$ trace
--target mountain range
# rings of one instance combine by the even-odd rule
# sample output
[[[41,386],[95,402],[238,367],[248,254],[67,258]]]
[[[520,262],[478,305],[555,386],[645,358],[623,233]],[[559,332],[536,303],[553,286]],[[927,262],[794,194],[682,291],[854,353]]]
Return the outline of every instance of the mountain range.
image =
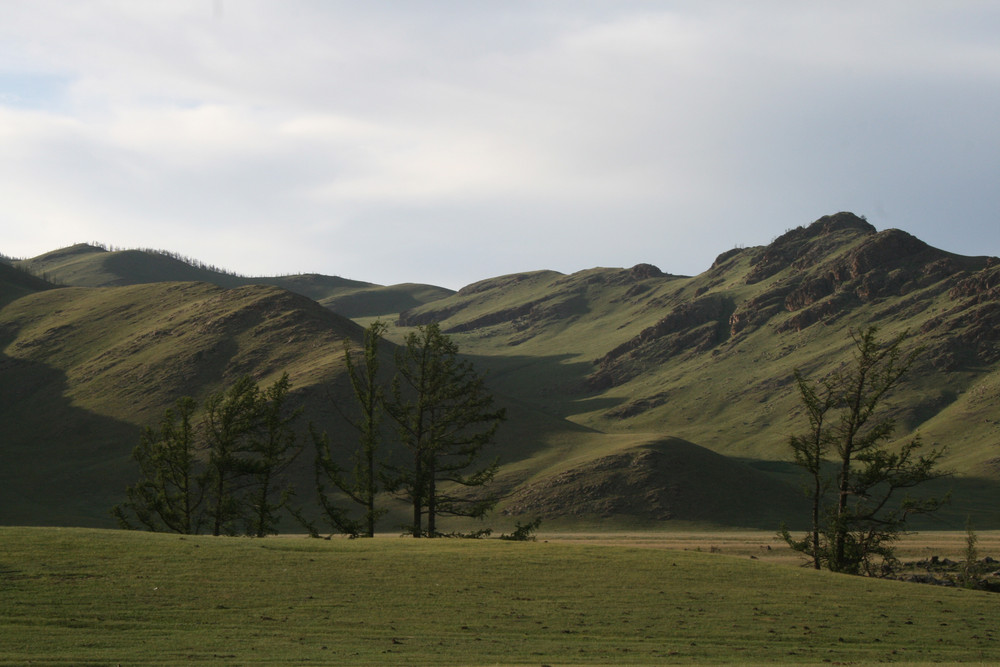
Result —
[[[388,338],[399,343],[411,327],[437,321],[481,371],[510,417],[498,437],[500,517],[540,516],[556,525],[660,526],[666,523],[769,527],[802,520],[803,502],[788,450],[788,436],[805,428],[792,371],[817,378],[850,359],[850,331],[876,324],[886,336],[906,331],[924,351],[891,405],[900,440],[919,434],[925,442],[947,447],[945,466],[956,473],[940,486],[953,491],[953,502],[938,519],[940,527],[960,528],[971,515],[979,528],[1000,525],[1000,410],[1000,259],[957,255],[931,247],[900,229],[879,230],[852,213],[838,213],[789,230],[766,246],[729,249],[699,276],[673,276],[648,263],[628,268],[596,268],[568,275],[543,270],[491,278],[454,291],[427,285],[382,286],[323,275],[244,278],[164,252],[77,245],[28,259],[0,261],[0,443],[6,463],[0,470],[0,523],[111,526],[107,511],[136,475],[129,456],[142,427],[152,424],[179,395],[205,396],[245,373],[267,382],[288,371],[296,398],[324,428],[341,429],[331,403],[348,397],[342,360],[344,338],[360,345],[362,326],[377,317],[394,323]]]

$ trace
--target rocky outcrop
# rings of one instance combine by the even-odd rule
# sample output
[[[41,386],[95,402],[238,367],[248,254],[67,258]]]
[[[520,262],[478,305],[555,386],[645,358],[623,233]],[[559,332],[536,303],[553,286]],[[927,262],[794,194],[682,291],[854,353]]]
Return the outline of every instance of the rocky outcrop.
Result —
[[[643,263],[634,266],[627,271],[629,279],[636,281],[663,277],[666,275],[657,267],[651,264]]]
[[[836,244],[842,243],[839,237],[845,236],[841,232],[851,235],[869,235],[877,233],[875,228],[866,221],[851,213],[842,212],[831,216],[825,216],[806,227],[799,227],[787,232],[759,251],[753,262],[753,267],[746,277],[746,284],[755,284],[771,277],[789,267],[797,264],[799,268],[803,268],[815,257],[825,255],[834,235],[838,236]]]
[[[986,259],[986,265],[982,270],[960,280],[956,284],[949,292],[949,297],[954,300],[969,300],[973,303],[981,303],[988,300],[995,300],[1000,299],[1000,260],[991,257]]]
[[[629,379],[647,363],[660,363],[673,356],[686,352],[702,352],[710,349],[727,338],[729,333],[729,321],[734,309],[731,298],[719,295],[711,295],[679,305],[653,326],[644,330],[638,335],[613,349],[596,362],[598,369],[589,380],[591,388],[605,388],[619,384]]]

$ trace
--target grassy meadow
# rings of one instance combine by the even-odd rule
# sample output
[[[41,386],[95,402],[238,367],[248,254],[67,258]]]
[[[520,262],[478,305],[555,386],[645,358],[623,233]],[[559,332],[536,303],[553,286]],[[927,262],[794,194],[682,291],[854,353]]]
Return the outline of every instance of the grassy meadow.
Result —
[[[0,527],[0,664],[153,664],[195,662],[230,664],[568,664],[908,662],[998,662],[1000,655],[994,594],[837,575],[802,568],[748,556],[766,534],[727,539],[723,534],[689,538],[671,544],[669,537],[591,540],[576,536],[544,536],[538,542],[516,543],[493,540],[413,540],[386,536],[371,540],[271,538],[261,540],[78,529]],[[715,543],[743,546],[712,550]]]

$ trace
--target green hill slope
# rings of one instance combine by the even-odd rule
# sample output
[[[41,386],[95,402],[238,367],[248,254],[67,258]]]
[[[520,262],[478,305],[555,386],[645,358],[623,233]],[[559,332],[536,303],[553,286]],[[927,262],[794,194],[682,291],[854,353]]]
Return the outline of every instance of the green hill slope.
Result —
[[[129,458],[142,427],[153,424],[180,395],[205,396],[247,373],[265,383],[288,371],[297,402],[307,407],[307,418],[332,431],[336,442],[347,444],[353,438],[330,408],[329,399],[343,400],[348,394],[343,377],[342,346],[345,337],[360,345],[360,327],[308,299],[275,287],[253,286],[225,289],[203,283],[152,283],[110,288],[63,288],[25,295],[0,310],[0,400],[3,448],[7,463],[0,475],[0,523],[110,525],[107,509],[120,499],[125,486],[134,481],[135,470]],[[646,437],[607,435],[580,426],[494,387],[511,416],[490,456],[498,456],[502,465],[497,488],[506,496],[500,511],[513,515],[531,513],[586,522],[605,518],[609,511],[591,495],[558,486],[558,482],[582,466],[595,484],[611,471],[594,457],[627,457],[652,446]],[[761,516],[729,516],[719,507],[703,508],[689,497],[694,478],[688,477],[677,496],[677,470],[654,466],[627,482],[627,494],[638,499],[612,508],[621,519],[647,523],[665,518],[758,526]],[[713,454],[696,478],[703,488],[729,485],[733,463]],[[788,507],[789,489],[780,481],[756,480],[768,484],[773,507]],[[306,497],[311,480],[306,455],[295,473]],[[657,507],[671,507],[668,514],[650,512],[643,505],[643,495],[662,495]],[[396,525],[400,519],[390,515],[384,525]],[[690,444],[686,454],[701,450]],[[552,501],[562,509],[551,512]],[[531,500],[544,495],[544,504]]]
[[[47,281],[32,275],[3,261],[0,261],[0,307],[7,303],[27,294],[54,288],[52,284]]]
[[[768,246],[735,250],[720,255],[711,269],[695,277],[671,277],[643,264],[631,270],[596,269],[567,276],[548,272],[515,275],[476,283],[447,298],[400,314],[401,326],[437,321],[491,370],[498,387],[559,416],[600,432],[669,434],[736,458],[779,461],[787,459],[786,438],[804,425],[791,372],[796,368],[818,377],[849,357],[848,329],[878,324],[886,335],[908,329],[925,351],[906,388],[893,398],[901,438],[919,433],[926,441],[949,446],[948,466],[963,474],[969,485],[980,479],[994,492],[1000,454],[1000,383],[1000,259],[985,257],[964,257],[937,250],[898,230],[877,231],[863,220],[845,212],[790,231]]]
[[[109,251],[103,248],[87,244],[79,244],[17,262],[18,267],[62,285],[80,287],[101,287],[177,281],[204,282],[228,288],[246,285],[274,285],[319,301],[335,312],[350,317],[391,315],[452,294],[452,290],[428,285],[410,284],[386,286],[320,274],[308,274],[271,277],[251,277],[241,276],[169,253],[145,250]]]
[[[342,339],[360,340],[360,328],[304,297],[270,286],[249,286],[226,290],[203,283],[155,283],[115,288],[64,288],[29,294],[0,309],[0,420],[5,461],[0,488],[0,514],[3,522],[58,523],[108,525],[108,507],[119,500],[126,484],[133,482],[135,473],[129,458],[141,427],[153,424],[183,394],[202,398],[247,373],[266,383],[287,371],[301,400],[323,401],[326,394],[342,392]]]
[[[926,351],[892,406],[901,438],[919,434],[926,442],[948,446],[946,465],[960,474],[946,484],[956,490],[947,525],[960,528],[967,513],[982,527],[999,523],[1000,424],[1000,259],[958,256],[930,247],[900,230],[878,231],[858,217],[842,212],[788,232],[767,246],[730,250],[699,276],[673,276],[645,263],[628,269],[599,268],[568,275],[545,270],[486,279],[452,294],[425,286],[338,285],[336,277],[286,277],[304,297],[274,286],[242,285],[226,289],[203,282],[151,282],[113,287],[42,289],[44,282],[10,289],[9,303],[0,302],[0,418],[4,447],[14,465],[1,472],[0,521],[108,525],[104,513],[131,479],[128,457],[140,427],[150,424],[181,394],[204,396],[246,372],[265,382],[288,370],[298,398],[320,417],[322,428],[338,429],[328,398],[347,395],[341,359],[343,338],[359,342],[360,327],[320,306],[318,300],[361,319],[403,310],[390,337],[398,342],[412,326],[439,321],[478,368],[488,371],[488,383],[510,415],[494,452],[502,465],[495,484],[504,497],[498,510],[508,516],[540,516],[554,522],[656,525],[665,520],[773,527],[800,507],[786,443],[804,424],[792,377],[794,368],[819,377],[850,357],[848,330],[878,324],[887,335],[908,329]],[[32,269],[68,282],[123,280],[124,275],[167,279],[164,260],[207,271],[156,253],[110,253],[88,245],[47,254]]]

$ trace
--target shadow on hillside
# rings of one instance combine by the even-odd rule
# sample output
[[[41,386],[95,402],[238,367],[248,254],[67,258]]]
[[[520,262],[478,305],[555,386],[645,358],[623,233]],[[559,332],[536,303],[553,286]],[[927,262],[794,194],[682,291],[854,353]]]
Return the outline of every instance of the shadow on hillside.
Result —
[[[40,363],[14,358],[0,353],[0,442],[3,446],[4,463],[0,468],[0,525],[62,525],[108,527],[115,525],[109,514],[110,507],[123,499],[125,486],[135,482],[135,471],[130,460],[131,451],[138,442],[140,429],[131,424],[95,414],[74,406],[65,395],[67,384],[65,373]]]
[[[464,355],[485,378],[498,403],[508,409],[509,419],[501,428],[497,438],[503,446],[502,462],[530,456],[544,447],[548,436],[557,433],[594,431],[566,420],[571,416],[601,410],[608,410],[621,404],[621,400],[596,395],[585,387],[585,379],[593,370],[592,364],[573,360],[574,354],[547,356],[506,356],[500,357]]]
[[[928,483],[912,491],[910,495],[942,497],[950,495],[951,501],[934,515],[913,518],[909,525],[914,530],[946,530],[965,531],[967,520],[971,520],[975,530],[1000,530],[1000,505],[995,500],[1000,497],[1000,480],[956,475]],[[738,459],[747,465],[801,490],[802,500],[800,516],[787,517],[789,525],[804,525],[810,510],[804,488],[807,481],[800,468],[790,461]]]
[[[558,418],[566,418],[575,414],[611,408],[621,404],[622,400],[603,397],[588,387],[586,381],[595,368],[591,362],[573,361],[577,356],[569,354],[543,356],[517,355],[491,356],[462,354],[463,358],[469,359],[480,372],[485,372],[488,385],[495,391],[532,404],[536,408]]]

